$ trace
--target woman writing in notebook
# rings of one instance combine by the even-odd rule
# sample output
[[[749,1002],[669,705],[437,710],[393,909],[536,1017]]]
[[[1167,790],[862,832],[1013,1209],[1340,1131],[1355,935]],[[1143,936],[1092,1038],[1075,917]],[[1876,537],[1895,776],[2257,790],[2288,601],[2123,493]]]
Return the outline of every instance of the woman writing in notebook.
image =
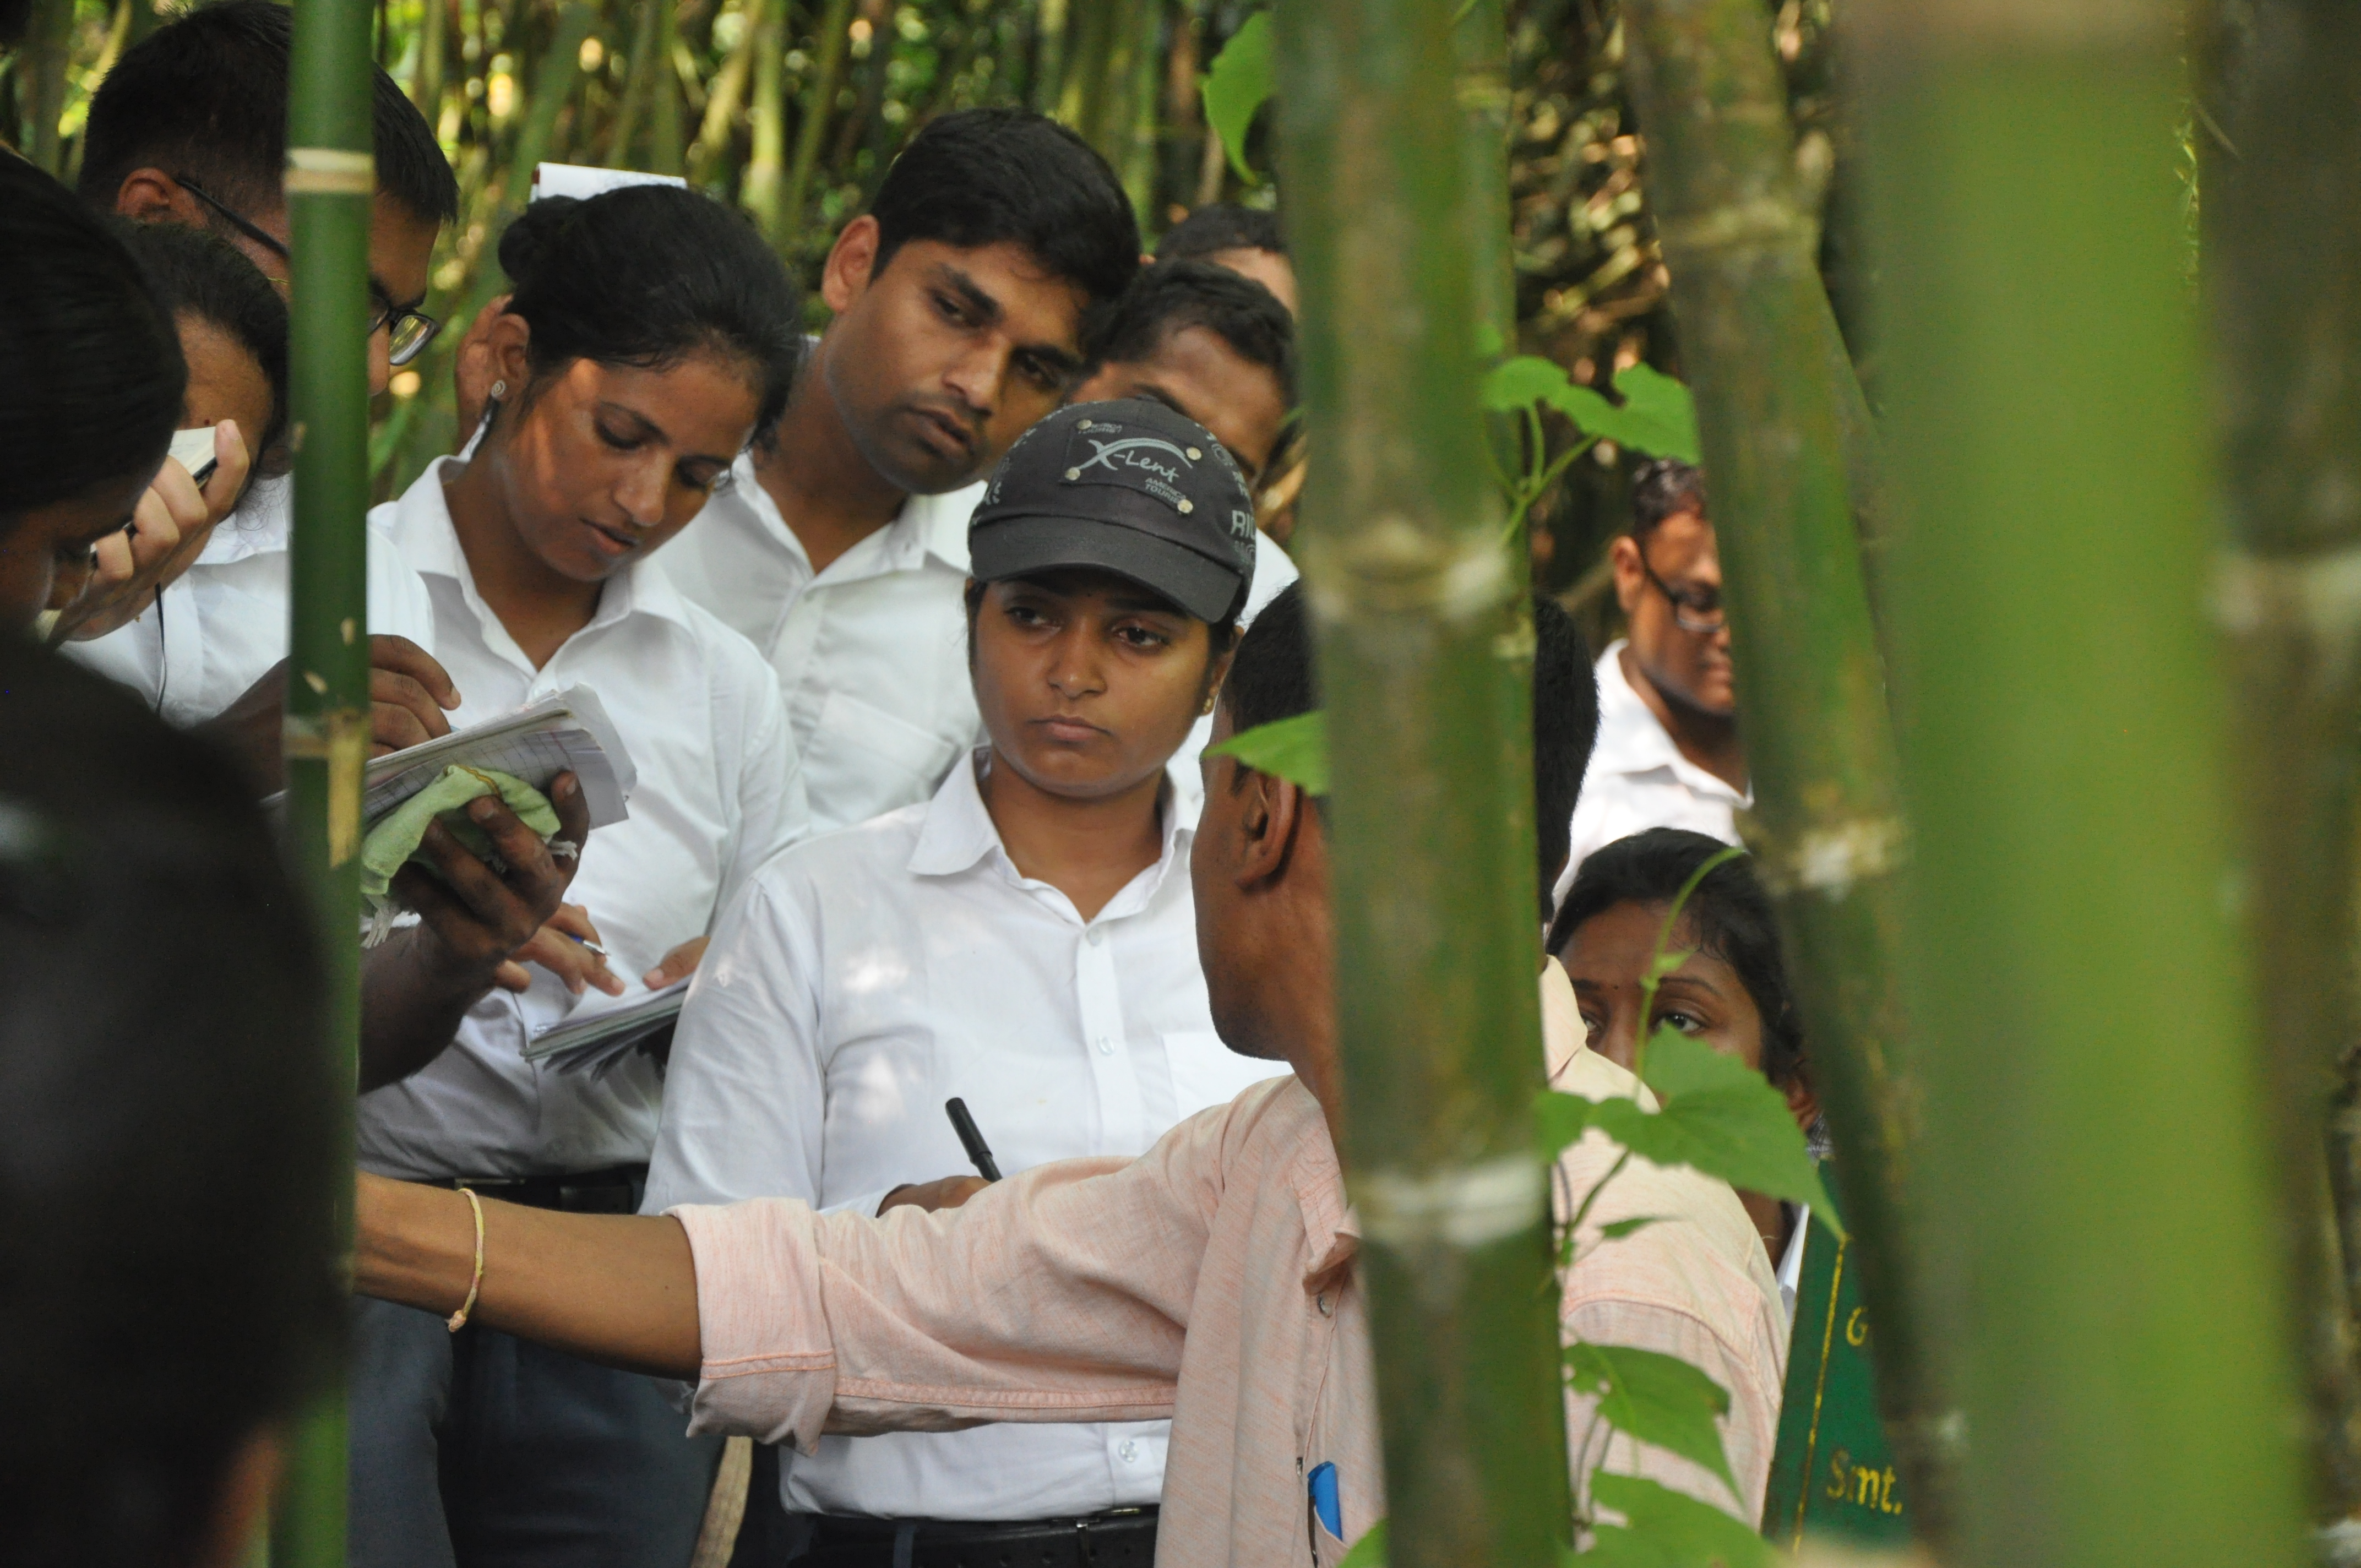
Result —
[[[679,596],[648,558],[694,520],[752,434],[781,411],[802,348],[794,286],[752,227],[714,202],[670,185],[635,185],[591,198],[534,203],[502,238],[499,258],[515,290],[489,338],[498,377],[474,456],[440,462],[373,519],[427,583],[438,653],[464,698],[455,729],[579,685],[597,695],[637,773],[627,819],[594,835],[572,887],[615,971],[653,988],[689,972],[717,912],[755,867],[802,832],[806,817],[797,762],[772,671],[749,643]],[[352,1552],[356,1564],[441,1564],[552,1558],[593,1567],[687,1560],[719,1451],[682,1437],[682,1421],[654,1385],[408,1309],[358,1308],[352,1437]],[[655,1133],[662,1079],[653,1060],[635,1053],[604,1072],[569,1072],[522,1054],[533,1034],[566,1015],[577,1000],[555,976],[536,970],[529,991],[487,996],[440,1053],[379,1078],[358,1105],[358,1154],[364,1169],[559,1208],[625,1213],[636,1208]]]

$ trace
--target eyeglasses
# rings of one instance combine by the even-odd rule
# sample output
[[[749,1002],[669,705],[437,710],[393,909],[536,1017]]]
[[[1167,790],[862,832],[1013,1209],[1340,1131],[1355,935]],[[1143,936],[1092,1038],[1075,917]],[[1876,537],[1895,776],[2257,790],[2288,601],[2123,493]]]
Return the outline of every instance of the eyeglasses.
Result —
[[[372,284],[371,290],[377,307],[368,325],[368,336],[384,328],[389,334],[389,360],[393,367],[405,366],[419,356],[440,330],[442,323],[420,311],[398,308]],[[198,182],[182,173],[172,177],[195,198],[239,233],[285,260],[292,260],[286,245],[205,192]]]
[[[1675,624],[1683,630],[1700,635],[1718,633],[1727,626],[1726,609],[1722,606],[1718,589],[1686,587],[1677,588],[1662,579],[1648,562],[1643,546],[1639,547],[1640,563],[1648,580],[1669,601]]]

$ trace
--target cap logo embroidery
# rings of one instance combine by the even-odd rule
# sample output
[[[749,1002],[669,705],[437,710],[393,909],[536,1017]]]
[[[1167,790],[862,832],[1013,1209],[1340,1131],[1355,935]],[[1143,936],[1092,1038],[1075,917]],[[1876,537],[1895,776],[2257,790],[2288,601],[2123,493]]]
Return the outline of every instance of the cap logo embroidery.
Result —
[[[1179,479],[1180,469],[1158,462],[1147,455],[1148,450],[1168,453],[1184,467],[1190,463],[1186,455],[1175,444],[1152,437],[1136,437],[1102,442],[1094,437],[1085,436],[1093,449],[1093,455],[1079,466],[1083,469],[1101,466],[1114,472],[1119,463],[1124,467],[1139,469],[1157,476],[1169,483]]]

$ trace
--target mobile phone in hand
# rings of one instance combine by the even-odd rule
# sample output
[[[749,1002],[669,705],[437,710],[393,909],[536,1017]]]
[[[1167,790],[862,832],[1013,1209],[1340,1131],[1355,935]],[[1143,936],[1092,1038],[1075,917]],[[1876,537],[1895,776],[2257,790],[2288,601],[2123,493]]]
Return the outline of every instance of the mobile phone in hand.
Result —
[[[213,426],[177,431],[170,440],[170,455],[180,462],[189,473],[193,482],[202,488],[218,466],[215,452],[215,432]]]

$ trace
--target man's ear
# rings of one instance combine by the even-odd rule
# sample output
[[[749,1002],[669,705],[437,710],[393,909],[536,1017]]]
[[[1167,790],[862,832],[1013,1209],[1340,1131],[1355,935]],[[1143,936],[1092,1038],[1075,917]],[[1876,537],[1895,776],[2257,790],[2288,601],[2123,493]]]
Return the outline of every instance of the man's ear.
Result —
[[[1807,1133],[1821,1113],[1816,1091],[1806,1076],[1800,1074],[1782,1090],[1791,1113],[1799,1127]]]
[[[1229,765],[1237,768],[1242,798],[1238,814],[1240,850],[1235,874],[1240,887],[1266,887],[1285,878],[1307,807],[1306,796],[1299,785],[1271,774],[1243,767],[1231,758]]]
[[[203,226],[204,214],[198,203],[179,181],[161,170],[145,166],[127,174],[119,186],[113,203],[113,212],[139,223],[171,222],[192,226]]]
[[[870,284],[880,239],[880,228],[874,216],[864,214],[850,222],[839,235],[825,262],[822,278],[822,296],[832,312],[841,315],[864,293]]]
[[[1627,619],[1636,607],[1645,588],[1642,553],[1636,541],[1629,533],[1616,537],[1610,543],[1609,559],[1619,605]]]

